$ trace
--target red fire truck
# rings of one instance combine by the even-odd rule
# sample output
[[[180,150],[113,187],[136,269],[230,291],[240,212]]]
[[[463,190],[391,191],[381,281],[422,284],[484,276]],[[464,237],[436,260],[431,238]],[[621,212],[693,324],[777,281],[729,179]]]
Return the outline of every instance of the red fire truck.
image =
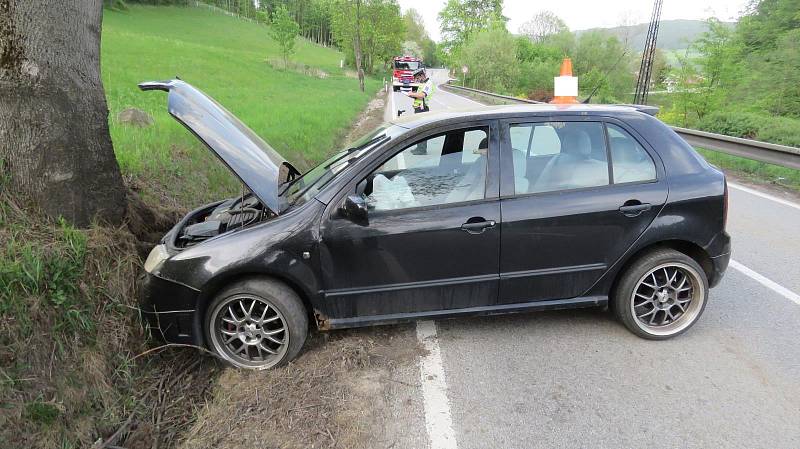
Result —
[[[394,58],[393,59],[393,70],[392,83],[394,91],[404,90],[405,91],[416,91],[420,84],[414,81],[414,73],[421,69],[425,70],[421,59],[411,56],[399,56]]]

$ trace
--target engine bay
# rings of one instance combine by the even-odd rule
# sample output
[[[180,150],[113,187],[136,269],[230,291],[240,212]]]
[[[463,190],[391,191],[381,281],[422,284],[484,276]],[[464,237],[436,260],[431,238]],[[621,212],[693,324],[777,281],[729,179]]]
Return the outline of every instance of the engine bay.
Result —
[[[241,197],[233,198],[197,211],[187,218],[177,232],[174,242],[174,246],[179,249],[190,247],[218,235],[254,224],[275,217],[269,209],[264,207],[255,195],[248,194]]]

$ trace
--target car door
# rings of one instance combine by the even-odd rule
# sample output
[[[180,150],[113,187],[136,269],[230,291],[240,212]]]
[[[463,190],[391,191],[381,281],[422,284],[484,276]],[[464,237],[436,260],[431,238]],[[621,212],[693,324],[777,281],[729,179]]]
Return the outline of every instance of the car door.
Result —
[[[324,299],[332,320],[345,320],[348,325],[384,319],[395,319],[423,313],[496,304],[498,292],[500,233],[499,183],[497,176],[499,161],[499,134],[494,122],[482,122],[469,126],[438,130],[416,140],[405,140],[365,170],[330,204],[321,226],[320,260],[324,285]],[[346,218],[339,209],[347,196],[353,193],[364,199],[368,207],[367,219],[362,222]]]
[[[644,146],[624,124],[610,119],[563,117],[563,118],[506,122],[502,123],[503,143],[501,170],[501,198],[502,224],[499,303],[507,304],[578,297],[587,291],[622,255],[645,230],[665,203],[668,191],[662,165],[656,154]]]

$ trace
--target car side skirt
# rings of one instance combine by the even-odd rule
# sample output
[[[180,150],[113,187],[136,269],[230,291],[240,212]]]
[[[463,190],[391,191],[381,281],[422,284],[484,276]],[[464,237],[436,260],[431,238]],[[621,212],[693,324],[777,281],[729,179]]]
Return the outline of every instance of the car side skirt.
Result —
[[[474,307],[458,309],[440,310],[415,313],[405,313],[330,319],[318,320],[317,325],[320,330],[328,330],[393,324],[424,319],[442,319],[469,316],[481,316],[506,314],[537,311],[594,307],[605,306],[608,302],[608,296],[587,296],[582,297],[521,303]]]

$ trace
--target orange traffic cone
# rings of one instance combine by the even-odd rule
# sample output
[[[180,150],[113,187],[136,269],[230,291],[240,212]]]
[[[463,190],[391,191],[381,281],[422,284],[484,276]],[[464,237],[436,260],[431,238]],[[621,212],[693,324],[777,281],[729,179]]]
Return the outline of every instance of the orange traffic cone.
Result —
[[[564,58],[561,67],[560,76],[554,78],[554,97],[550,104],[577,104],[578,86],[578,78],[572,76],[572,62],[570,58]]]

